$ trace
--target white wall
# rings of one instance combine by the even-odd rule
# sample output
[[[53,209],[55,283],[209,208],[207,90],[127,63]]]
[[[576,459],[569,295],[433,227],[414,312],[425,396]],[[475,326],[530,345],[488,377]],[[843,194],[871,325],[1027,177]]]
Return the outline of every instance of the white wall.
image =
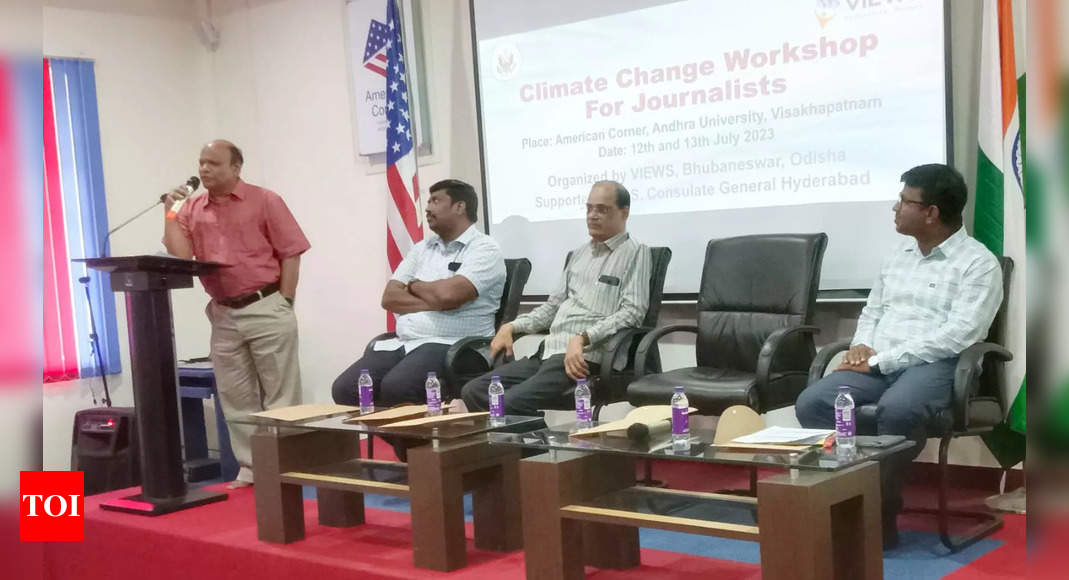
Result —
[[[166,0],[112,0],[105,2],[49,1],[43,10],[43,49],[45,56],[92,59],[95,63],[103,164],[109,221],[114,226],[150,204],[159,194],[182,182],[191,172],[191,156],[208,131],[203,56],[191,31],[189,2]],[[44,465],[46,469],[68,469],[73,412],[92,406],[89,388],[100,389],[100,379],[45,384],[43,390]],[[161,216],[145,216],[114,235],[110,245],[114,255],[156,252],[160,248]],[[108,379],[115,405],[132,405],[124,300],[117,298],[122,374]],[[203,308],[204,299],[200,291],[175,292],[176,314],[198,300]],[[185,347],[199,339],[186,332]]]
[[[302,375],[306,401],[329,401],[332,380],[359,357],[368,339],[384,330],[385,316],[378,303],[389,271],[385,257],[385,213],[387,197],[383,167],[371,167],[355,151],[346,44],[345,4],[343,0],[218,1],[215,7],[222,44],[210,57],[216,110],[215,135],[231,138],[246,150],[245,179],[277,190],[286,200],[313,246],[303,257],[297,307],[300,328]],[[478,182],[478,155],[474,134],[474,99],[470,73],[454,75],[457,61],[471,62],[468,31],[457,26],[461,19],[466,27],[466,1],[441,0],[425,4],[425,38],[435,146],[434,158],[420,166],[420,182],[427,185],[448,176]],[[203,317],[192,311],[176,334],[196,333]],[[455,127],[454,120],[467,120],[466,127]]]
[[[245,150],[245,179],[278,191],[286,200],[313,245],[303,259],[297,306],[301,337],[301,356],[305,401],[329,402],[332,379],[358,357],[368,339],[383,330],[385,316],[377,304],[388,273],[385,257],[385,182],[381,167],[372,167],[355,153],[351,110],[344,0],[215,0],[211,13],[194,0],[49,0],[45,13],[45,54],[52,56],[76,56],[96,60],[109,217],[113,225],[150,203],[153,197],[195,173],[199,145],[216,136],[231,139]],[[424,46],[435,152],[420,165],[420,181],[426,185],[449,176],[480,183],[467,0],[422,1]],[[975,66],[969,65],[976,39],[977,11],[968,1],[955,0],[955,154],[966,177],[974,174],[975,152],[970,135],[975,134]],[[90,405],[86,386],[76,382],[45,388],[45,468],[61,468],[68,463],[72,412]],[[202,309],[208,298],[199,287],[174,293],[175,333],[179,358],[207,355],[209,328]],[[147,216],[114,237],[113,254],[153,252],[160,248],[160,219]],[[829,306],[820,312],[825,342],[852,333],[855,309]],[[208,14],[221,34],[218,49],[212,52],[198,42],[191,24],[200,14]],[[685,343],[668,345],[663,351],[666,368],[693,364],[693,348]],[[984,461],[982,445],[963,446],[960,462]],[[665,308],[661,323],[685,321],[688,307]],[[117,403],[131,403],[128,378],[118,377]],[[124,316],[120,311],[123,369],[129,367]],[[791,409],[769,414],[770,423],[791,423]],[[606,416],[627,410],[621,405]]]

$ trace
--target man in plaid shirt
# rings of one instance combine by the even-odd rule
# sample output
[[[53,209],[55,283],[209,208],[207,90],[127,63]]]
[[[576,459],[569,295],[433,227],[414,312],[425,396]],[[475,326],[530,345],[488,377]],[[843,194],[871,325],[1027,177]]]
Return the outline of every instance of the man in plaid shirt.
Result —
[[[885,547],[897,544],[895,520],[902,504],[901,493],[906,468],[924,448],[927,420],[950,404],[956,364],[961,351],[984,338],[1002,301],[1002,273],[997,259],[987,248],[966,233],[961,215],[967,200],[967,187],[960,173],[947,165],[931,164],[915,167],[902,174],[903,189],[894,209],[896,231],[908,237],[884,261],[862,313],[851,346],[837,370],[807,388],[796,401],[796,416],[803,427],[832,429],[835,425],[834,404],[839,385],[848,385],[856,406],[875,403],[880,407],[878,434],[904,435],[918,444],[901,456],[885,461],[881,469]]]

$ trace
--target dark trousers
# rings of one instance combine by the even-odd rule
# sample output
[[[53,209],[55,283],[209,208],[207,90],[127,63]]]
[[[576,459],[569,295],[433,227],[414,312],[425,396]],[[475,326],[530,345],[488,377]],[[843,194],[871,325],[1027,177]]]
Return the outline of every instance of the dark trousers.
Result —
[[[885,513],[897,514],[902,504],[901,495],[908,467],[923,449],[926,440],[927,424],[932,417],[950,405],[955,370],[957,357],[919,365],[886,375],[851,371],[836,371],[806,388],[796,401],[796,415],[803,428],[835,429],[834,401],[840,385],[848,385],[856,407],[876,403],[880,408],[878,423],[878,434],[902,435],[914,441],[915,447],[881,461],[881,483]]]
[[[469,411],[486,411],[489,407],[488,385],[492,376],[500,376],[505,392],[505,414],[532,416],[540,416],[545,409],[574,409],[574,399],[564,393],[575,383],[565,372],[563,353],[543,360],[531,357],[517,360],[504,365],[468,382],[461,390],[461,396]],[[588,362],[589,375],[598,374],[599,364]]]
[[[359,405],[358,382],[361,369],[367,369],[373,381],[374,397],[377,406],[387,407],[403,403],[424,403],[426,399],[425,384],[427,372],[436,372],[442,385],[443,399],[450,399],[455,392],[447,382],[445,375],[445,356],[450,345],[430,343],[417,347],[406,355],[403,347],[393,351],[376,351],[369,344],[362,357],[337,377],[333,384],[332,391],[333,400],[338,404]]]

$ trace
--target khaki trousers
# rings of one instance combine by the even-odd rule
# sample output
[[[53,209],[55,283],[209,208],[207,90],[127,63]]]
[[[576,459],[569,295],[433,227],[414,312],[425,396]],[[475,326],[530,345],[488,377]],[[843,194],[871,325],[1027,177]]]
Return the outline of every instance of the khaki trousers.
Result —
[[[298,355],[298,332],[295,314],[292,306],[278,291],[241,309],[233,309],[211,301],[205,309],[212,327],[210,356],[213,364],[221,407],[226,417],[231,418],[270,409],[301,404],[301,388]],[[240,468],[237,480],[253,481],[250,440],[256,426],[230,423],[229,428],[232,448]]]

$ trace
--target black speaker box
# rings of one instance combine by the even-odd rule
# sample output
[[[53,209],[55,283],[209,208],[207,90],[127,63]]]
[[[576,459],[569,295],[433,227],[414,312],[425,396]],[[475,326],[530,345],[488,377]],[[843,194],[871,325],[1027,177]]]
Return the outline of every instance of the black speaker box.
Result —
[[[107,491],[141,485],[139,449],[134,408],[111,407],[81,410],[75,414],[72,441],[71,470],[84,472],[84,494],[90,495]]]

